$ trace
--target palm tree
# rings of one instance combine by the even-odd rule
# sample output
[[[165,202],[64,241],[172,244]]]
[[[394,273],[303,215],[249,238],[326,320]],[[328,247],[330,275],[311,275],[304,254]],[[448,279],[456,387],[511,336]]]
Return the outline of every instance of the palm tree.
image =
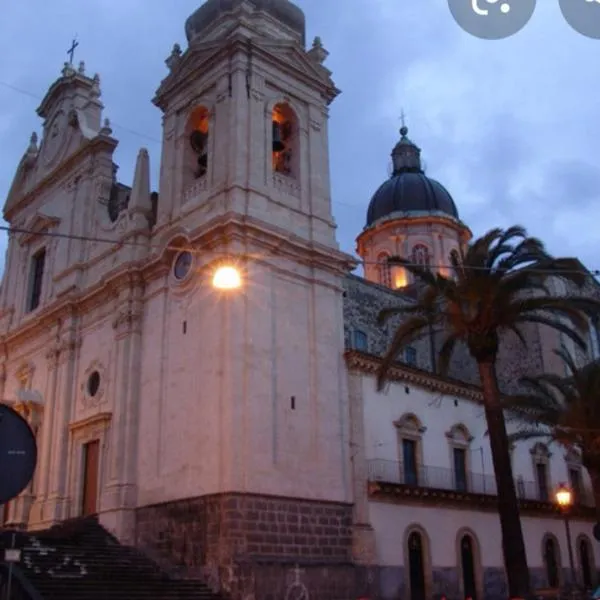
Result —
[[[580,368],[565,349],[555,351],[565,363],[568,373],[564,378],[550,373],[521,379],[524,392],[505,398],[505,406],[513,412],[511,419],[522,422],[520,429],[508,437],[513,440],[523,440],[537,438],[545,438],[558,443],[568,449],[575,449],[580,453],[581,460],[591,479],[596,508],[596,520],[600,523],[600,361],[593,361]]]
[[[448,277],[400,258],[392,259],[391,263],[402,266],[413,274],[420,286],[417,304],[386,309],[379,314],[379,323],[383,324],[391,316],[403,314],[406,318],[397,328],[378,372],[378,390],[382,390],[387,380],[387,375],[402,348],[416,339],[426,336],[431,329],[445,336],[436,356],[440,373],[447,372],[450,359],[458,343],[465,344],[478,366],[498,495],[498,509],[502,534],[503,551],[510,597],[525,597],[530,593],[529,574],[510,457],[509,443],[495,366],[502,333],[513,332],[525,344],[520,326],[527,323],[549,326],[569,337],[580,346],[586,347],[579,333],[588,324],[582,311],[597,310],[600,305],[584,298],[552,296],[547,285],[550,276],[566,279],[581,288],[590,276],[576,259],[555,259],[547,253],[542,242],[528,236],[524,228],[516,226],[505,230],[493,229],[451,258],[454,276]]]

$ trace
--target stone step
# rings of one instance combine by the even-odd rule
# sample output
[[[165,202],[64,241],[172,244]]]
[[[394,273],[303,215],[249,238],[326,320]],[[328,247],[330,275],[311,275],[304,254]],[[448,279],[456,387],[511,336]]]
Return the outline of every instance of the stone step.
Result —
[[[121,600],[154,599],[159,600],[221,600],[221,596],[214,594],[202,581],[173,579],[154,562],[134,548],[122,545],[92,517],[64,522],[44,531],[17,534],[17,546],[23,551],[18,567],[28,581],[44,600]],[[9,532],[4,532],[0,539],[3,549],[9,545],[13,535]]]

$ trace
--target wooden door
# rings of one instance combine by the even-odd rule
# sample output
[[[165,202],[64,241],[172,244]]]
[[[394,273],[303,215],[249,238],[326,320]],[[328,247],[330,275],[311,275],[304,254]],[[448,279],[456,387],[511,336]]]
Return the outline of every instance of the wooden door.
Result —
[[[82,507],[82,515],[87,516],[97,513],[98,486],[99,476],[99,465],[100,445],[99,440],[94,440],[84,445],[83,450],[83,484]]]

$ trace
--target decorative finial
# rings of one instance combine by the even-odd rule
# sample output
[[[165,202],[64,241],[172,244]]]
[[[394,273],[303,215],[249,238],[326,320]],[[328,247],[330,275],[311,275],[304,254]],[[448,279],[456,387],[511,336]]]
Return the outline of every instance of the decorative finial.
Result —
[[[76,37],[72,40],[72,44],[70,48],[67,52],[70,58],[69,63],[71,65],[73,65],[73,62],[75,50],[78,46],[80,44],[76,41]]]
[[[402,108],[400,117],[401,121],[401,126],[400,133],[403,138],[407,135],[408,131],[405,120],[405,114],[403,109]]]
[[[72,75],[74,71],[71,64],[68,62],[64,62],[63,68],[62,71],[62,75],[65,77]]]
[[[79,64],[78,72],[81,74],[84,74],[85,72],[85,63],[84,61],[80,61]]]
[[[92,86],[89,93],[92,98],[99,98],[101,94],[100,85],[100,78],[98,74],[96,73],[93,78],[92,82]]]
[[[308,56],[319,65],[323,64],[329,54],[327,50],[323,46],[321,38],[318,36],[316,36],[313,41],[312,47],[307,53]]]
[[[35,152],[37,151],[37,147],[38,137],[37,133],[35,131],[31,134],[30,138],[30,142],[28,150],[28,152]]]
[[[112,134],[112,130],[111,126],[110,121],[107,117],[106,119],[105,117],[103,126],[99,133],[102,135],[110,136]]]
[[[165,64],[167,65],[168,69],[172,71],[181,59],[182,51],[180,46],[177,42],[173,46],[171,53],[167,59],[166,58]]]

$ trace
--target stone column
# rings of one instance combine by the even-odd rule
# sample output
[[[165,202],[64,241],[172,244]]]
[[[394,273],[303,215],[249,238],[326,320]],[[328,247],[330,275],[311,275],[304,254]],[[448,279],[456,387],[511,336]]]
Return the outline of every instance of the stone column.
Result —
[[[360,373],[354,370],[350,369],[348,373],[348,386],[351,427],[350,446],[352,467],[354,499],[353,510],[353,555],[356,562],[363,565],[373,565],[376,560],[374,531],[370,523],[368,495],[368,476],[365,446],[363,399],[362,388],[362,377]]]
[[[76,362],[80,345],[80,340],[72,329],[63,339],[58,357],[58,369],[53,422],[52,428],[53,434],[51,459],[49,473],[48,496],[44,506],[44,520],[51,522],[63,520],[70,516],[69,496],[67,486],[67,478],[68,452],[70,444],[69,424],[71,417],[73,401],[76,385]]]
[[[135,539],[135,509],[137,501],[137,467],[138,413],[140,388],[142,333],[142,307],[141,298],[143,289],[140,281],[135,283],[127,302],[119,311],[113,323],[117,351],[112,425],[111,430],[111,452],[107,485],[102,497],[102,523],[117,535],[123,543],[133,543]]]
[[[46,520],[43,509],[48,493],[51,452],[54,433],[54,407],[56,403],[56,390],[60,348],[54,344],[46,353],[47,367],[46,389],[44,394],[45,406],[45,414],[40,429],[38,451],[38,462],[36,470],[36,495],[30,513],[30,522],[34,525],[41,524]]]

